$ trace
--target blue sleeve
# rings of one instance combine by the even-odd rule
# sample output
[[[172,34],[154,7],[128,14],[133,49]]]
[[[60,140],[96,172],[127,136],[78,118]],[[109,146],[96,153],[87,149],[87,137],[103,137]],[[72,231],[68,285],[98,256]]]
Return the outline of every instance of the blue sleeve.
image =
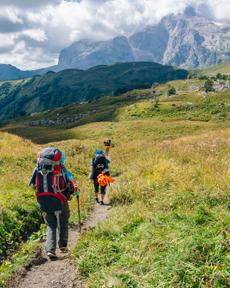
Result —
[[[68,170],[66,170],[66,175],[68,179],[69,180],[73,180],[74,178],[73,174]]]
[[[63,167],[63,170],[67,178],[67,180],[73,180],[74,178],[73,174],[67,169],[65,168],[67,167]]]

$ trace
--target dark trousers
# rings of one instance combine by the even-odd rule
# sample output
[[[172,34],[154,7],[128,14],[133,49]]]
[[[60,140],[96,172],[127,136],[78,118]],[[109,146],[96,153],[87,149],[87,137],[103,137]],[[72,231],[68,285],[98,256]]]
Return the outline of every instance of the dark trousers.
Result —
[[[44,219],[47,224],[46,239],[46,241],[45,248],[47,252],[55,252],[57,244],[57,234],[58,222],[55,213],[45,213],[44,215]],[[68,225],[70,214],[69,206],[67,202],[63,208],[60,215],[59,214],[60,227],[60,231],[58,231],[59,240],[58,244],[59,248],[66,247],[67,247],[68,241]]]
[[[105,195],[106,193],[106,187],[108,186],[103,186],[103,187],[98,185],[100,184],[98,183],[97,179],[94,179],[94,185],[95,193],[99,193],[99,188],[100,187],[100,191],[102,195]]]

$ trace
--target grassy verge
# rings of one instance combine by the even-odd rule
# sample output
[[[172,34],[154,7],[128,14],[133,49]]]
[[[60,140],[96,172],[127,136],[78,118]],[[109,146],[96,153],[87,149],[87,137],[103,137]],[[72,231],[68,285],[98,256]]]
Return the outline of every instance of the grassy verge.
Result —
[[[19,268],[25,267],[29,267],[31,264],[37,251],[42,248],[41,247],[41,243],[38,241],[28,241],[28,242],[22,245],[18,252],[14,254],[10,260],[6,260],[1,264],[0,269],[0,287],[6,287],[13,274],[17,272]]]
[[[225,129],[212,132],[207,127],[207,131],[195,136],[186,136],[161,142],[157,146],[145,141],[136,141],[121,144],[114,150],[113,155],[115,169],[124,165],[115,187],[110,195],[114,208],[112,214],[109,219],[94,230],[85,234],[75,250],[76,264],[80,272],[86,279],[88,287],[226,287],[230,286],[229,254],[230,248],[229,177],[229,145],[230,129]]]
[[[34,191],[28,187],[28,181],[31,175],[33,169],[36,164],[36,158],[37,152],[44,146],[38,146],[27,140],[4,132],[0,132],[0,161],[1,165],[0,170],[1,179],[0,198],[0,255],[1,259],[0,272],[0,287],[4,286],[13,273],[21,266],[27,266],[33,257],[34,253],[40,245],[38,241],[34,241],[34,239],[40,239],[44,234],[44,229],[40,230],[40,226],[43,221],[35,198]],[[87,178],[88,171],[92,149],[87,142],[83,142],[78,140],[70,140],[72,141],[53,142],[46,145],[57,147],[64,150],[67,156],[67,166],[73,173],[78,181],[81,188],[81,199],[82,219],[86,218],[91,211],[92,203],[92,196],[90,184]],[[70,203],[71,213],[70,223],[73,224],[77,223],[77,207],[76,200],[72,199]]]

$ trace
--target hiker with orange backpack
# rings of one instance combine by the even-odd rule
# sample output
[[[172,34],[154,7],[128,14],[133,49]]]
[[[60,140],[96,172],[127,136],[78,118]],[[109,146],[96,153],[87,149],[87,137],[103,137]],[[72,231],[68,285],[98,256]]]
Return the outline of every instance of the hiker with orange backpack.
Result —
[[[94,158],[92,159],[91,170],[89,178],[93,181],[94,186],[95,198],[96,203],[103,205],[105,205],[104,200],[106,192],[107,185],[114,181],[113,180],[110,176],[109,166],[110,162],[109,157],[109,150],[111,147],[111,140],[105,139],[104,144],[106,147],[105,154],[102,150],[98,149],[96,150],[96,154]],[[101,200],[99,200],[99,189],[100,187]]]
[[[56,148],[49,147],[42,150],[37,159],[37,165],[33,172],[29,185],[33,185],[35,190],[37,199],[45,221],[47,225],[46,241],[45,248],[47,255],[50,259],[56,259],[57,231],[58,228],[59,240],[58,244],[61,252],[67,252],[68,250],[67,246],[68,242],[68,225],[70,214],[68,202],[73,194],[78,195],[79,191],[77,184],[71,172],[66,169],[65,165],[66,158],[64,152]]]

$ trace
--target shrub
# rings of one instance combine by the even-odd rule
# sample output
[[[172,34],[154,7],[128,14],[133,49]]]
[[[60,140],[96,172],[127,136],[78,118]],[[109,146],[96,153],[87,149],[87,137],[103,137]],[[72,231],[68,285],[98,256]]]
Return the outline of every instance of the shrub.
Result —
[[[176,95],[177,91],[176,93],[176,88],[174,87],[170,87],[168,90],[168,96]]]
[[[213,86],[214,84],[214,82],[210,79],[209,79],[205,82],[204,86],[205,92],[208,92],[206,93],[210,92],[215,91]]]

